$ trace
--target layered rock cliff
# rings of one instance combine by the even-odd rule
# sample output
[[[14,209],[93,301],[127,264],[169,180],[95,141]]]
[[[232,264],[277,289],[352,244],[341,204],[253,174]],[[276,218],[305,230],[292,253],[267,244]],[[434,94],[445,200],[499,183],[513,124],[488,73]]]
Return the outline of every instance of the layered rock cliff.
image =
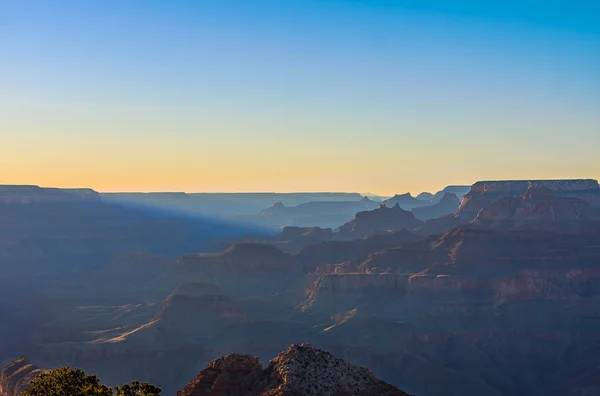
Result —
[[[369,370],[348,363],[310,345],[293,345],[270,361],[268,368],[264,369],[257,358],[251,356],[234,354],[214,360],[184,389],[178,392],[178,396],[230,395],[267,396],[408,396],[408,394],[389,384],[376,378]]]
[[[553,191],[558,198],[578,198],[584,200],[593,207],[600,207],[600,187],[596,180],[586,179],[579,180],[552,180],[508,181],[481,181],[472,185],[469,193],[463,196],[460,206],[455,213],[435,219],[430,219],[422,226],[418,227],[415,231],[423,235],[441,234],[455,227],[467,224],[475,219],[481,210],[495,201],[505,198],[519,198],[525,195],[530,187],[547,189]]]
[[[21,356],[13,360],[6,364],[0,373],[0,396],[18,396],[27,388],[30,383],[42,370],[38,367],[30,363],[30,361],[25,357]]]
[[[530,186],[522,197],[517,198],[509,197],[500,199],[491,203],[480,210],[473,222],[480,225],[513,227],[532,226],[565,225],[576,224],[582,221],[591,221],[600,220],[600,213],[591,207],[589,203],[579,198],[571,197],[560,197],[552,190],[545,187],[538,187]]]

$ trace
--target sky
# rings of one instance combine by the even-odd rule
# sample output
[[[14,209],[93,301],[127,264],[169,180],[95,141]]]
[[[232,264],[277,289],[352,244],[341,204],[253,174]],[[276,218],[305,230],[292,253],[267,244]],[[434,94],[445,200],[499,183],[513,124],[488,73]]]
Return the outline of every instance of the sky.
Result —
[[[347,191],[389,195],[406,192],[437,191],[449,184],[467,184],[489,179],[600,178],[600,2],[592,0],[370,0],[172,0],[0,0],[0,184],[31,184],[60,187],[90,187],[100,191],[281,191]]]

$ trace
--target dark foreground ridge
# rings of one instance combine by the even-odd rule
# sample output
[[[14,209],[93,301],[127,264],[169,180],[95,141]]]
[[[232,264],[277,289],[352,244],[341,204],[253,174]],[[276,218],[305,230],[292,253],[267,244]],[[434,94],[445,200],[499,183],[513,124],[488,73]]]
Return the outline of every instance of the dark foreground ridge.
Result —
[[[409,396],[408,394],[389,384],[376,378],[368,369],[353,365],[335,357],[329,353],[307,344],[292,345],[270,362],[269,366],[264,370],[258,358],[247,355],[232,354],[214,360],[184,389],[178,392],[176,396],[232,395],[265,396]]]

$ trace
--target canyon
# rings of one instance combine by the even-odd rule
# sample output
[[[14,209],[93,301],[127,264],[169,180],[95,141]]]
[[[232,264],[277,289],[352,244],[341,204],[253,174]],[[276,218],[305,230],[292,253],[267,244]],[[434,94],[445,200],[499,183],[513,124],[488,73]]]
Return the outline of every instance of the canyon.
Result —
[[[31,235],[55,239],[58,231],[67,238],[56,248],[16,249],[14,244],[3,243],[2,269],[6,285],[0,313],[11,320],[0,327],[3,338],[12,340],[11,345],[0,345],[3,361],[23,353],[44,370],[68,363],[96,373],[112,385],[135,379],[156,383],[170,395],[188,388],[188,394],[201,395],[198,384],[230,384],[232,390],[278,369],[263,368],[259,362],[277,356],[291,344],[311,344],[353,364],[370,368],[376,377],[411,394],[430,396],[475,395],[509,396],[557,394],[572,396],[600,393],[597,368],[600,363],[596,349],[600,341],[600,214],[598,182],[590,180],[476,182],[459,204],[449,193],[456,211],[423,221],[400,205],[380,206],[354,213],[353,218],[333,228],[287,226],[275,234],[218,228],[211,239],[205,237],[213,223],[171,217],[147,217],[147,212],[104,203],[85,203],[96,208],[86,229],[69,218],[87,213],[71,202],[58,218],[46,215],[46,204],[4,204],[11,223],[0,224],[5,242],[14,237],[33,244]],[[83,233],[93,241],[106,234],[112,250],[84,248],[75,236]],[[61,271],[40,277],[42,259],[60,261],[69,258]],[[106,252],[102,259],[90,260],[96,252]],[[118,238],[108,230],[125,230]],[[25,210],[11,205],[33,205]],[[26,282],[37,287],[20,288]],[[35,216],[25,215],[33,208]]]

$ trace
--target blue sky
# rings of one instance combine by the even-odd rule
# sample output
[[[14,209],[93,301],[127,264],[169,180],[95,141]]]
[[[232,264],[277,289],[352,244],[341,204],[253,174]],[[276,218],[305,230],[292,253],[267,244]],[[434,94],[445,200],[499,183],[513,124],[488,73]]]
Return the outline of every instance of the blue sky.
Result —
[[[0,161],[0,183],[28,183],[62,186],[87,186],[103,190],[267,191],[368,191],[381,193],[432,190],[451,184],[496,178],[600,177],[600,161],[596,160],[600,137],[600,4],[590,1],[425,0],[403,1],[287,1],[21,0],[0,0]]]

